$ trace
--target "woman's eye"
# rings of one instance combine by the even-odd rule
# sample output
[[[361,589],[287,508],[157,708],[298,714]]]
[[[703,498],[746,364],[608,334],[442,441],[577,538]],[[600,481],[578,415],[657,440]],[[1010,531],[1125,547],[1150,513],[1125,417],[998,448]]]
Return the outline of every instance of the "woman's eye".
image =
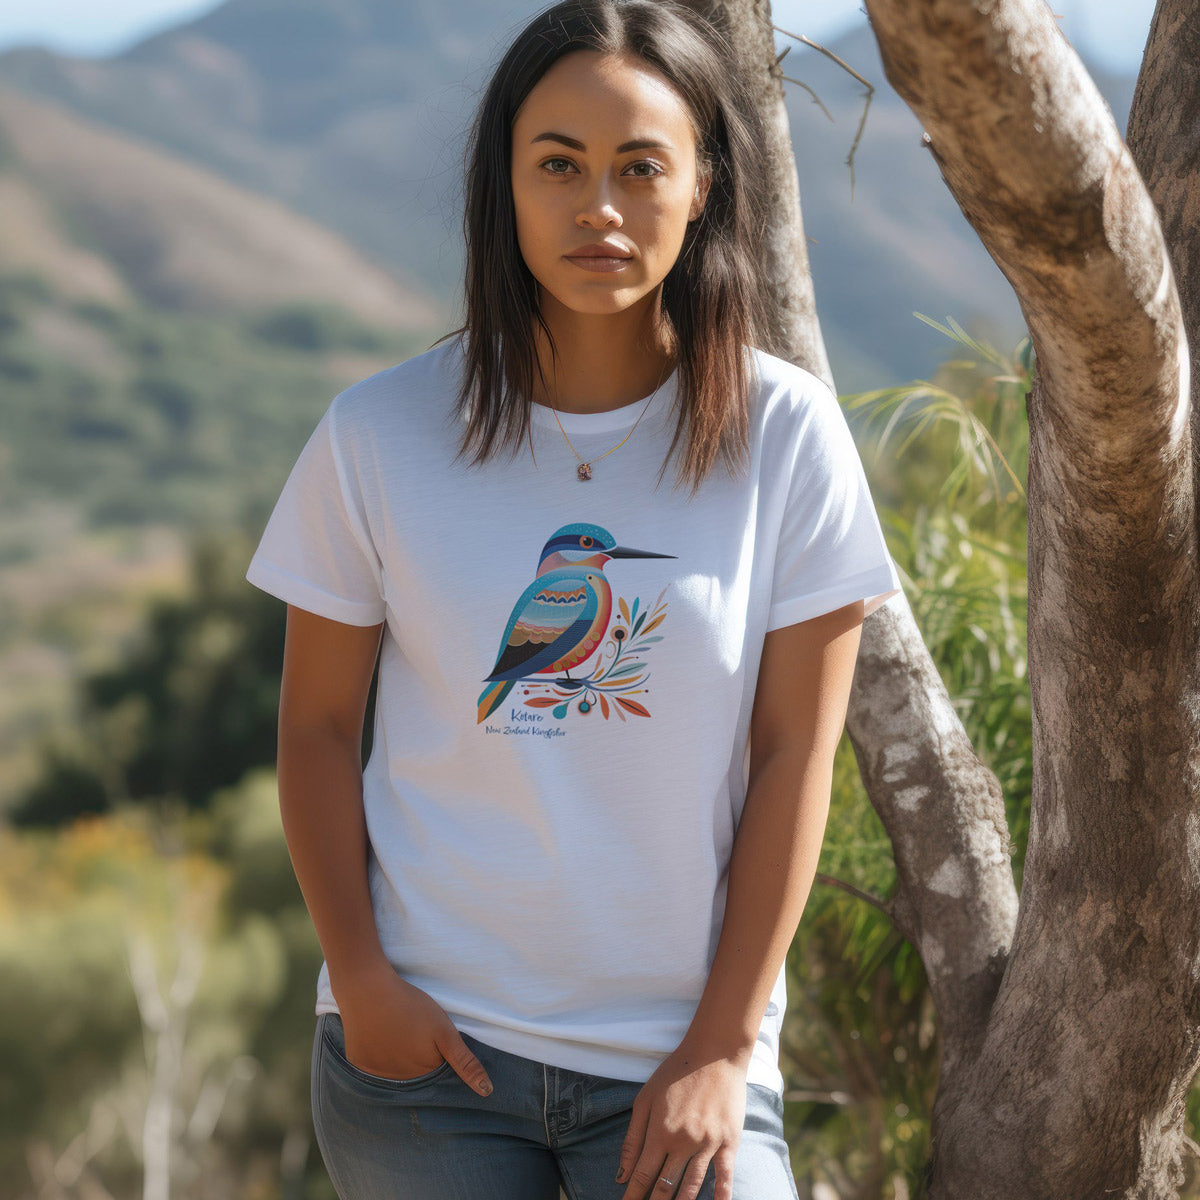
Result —
[[[626,169],[625,173],[633,172],[635,168],[643,167],[652,168],[651,172],[641,173],[634,173],[633,178],[652,178],[664,172],[654,163],[648,160],[639,160]],[[571,165],[570,160],[560,157],[556,157],[544,161],[541,165],[551,174],[566,175],[568,171],[554,169],[554,164],[564,164]]]

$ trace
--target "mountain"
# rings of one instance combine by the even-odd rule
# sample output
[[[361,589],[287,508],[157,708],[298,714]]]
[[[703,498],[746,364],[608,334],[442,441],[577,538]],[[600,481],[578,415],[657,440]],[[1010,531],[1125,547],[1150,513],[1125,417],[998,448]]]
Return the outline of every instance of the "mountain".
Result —
[[[77,59],[35,48],[0,54],[0,83],[57,103],[279,201],[343,235],[398,280],[430,295],[444,330],[456,323],[461,267],[461,159],[468,122],[501,49],[538,5],[502,9],[486,0],[458,0],[452,5],[374,0],[230,0],[217,9],[106,59]],[[845,392],[929,374],[951,346],[910,314],[950,315],[1010,346],[1023,331],[1020,313],[1009,288],[957,208],[920,140],[919,124],[886,83],[873,37],[865,25],[830,47],[876,86],[856,161],[853,200],[846,161],[862,111],[862,87],[825,57],[779,34],[776,48],[792,45],[782,69],[815,89],[834,118],[832,124],[801,87],[785,85],[818,302],[839,385]],[[1134,80],[1099,76],[1097,81],[1123,127]]]
[[[487,47],[486,31],[501,24],[494,5],[480,0],[457,0],[453,6],[372,0],[233,0],[208,14],[150,38],[109,59],[80,59],[26,47],[0,55],[0,81],[31,95],[49,99],[206,167],[248,189],[274,197],[315,221],[341,232],[405,285],[437,295],[448,313],[460,272],[453,156],[470,99],[461,81],[471,76],[471,57]]]
[[[0,269],[40,273],[63,295],[118,304],[135,296],[154,305],[179,312],[252,311],[305,300],[333,304],[379,326],[400,329],[428,327],[434,311],[425,297],[405,290],[392,276],[369,261],[341,237],[296,214],[276,200],[253,193],[205,169],[49,103],[0,88],[0,198],[6,217],[0,228]]]

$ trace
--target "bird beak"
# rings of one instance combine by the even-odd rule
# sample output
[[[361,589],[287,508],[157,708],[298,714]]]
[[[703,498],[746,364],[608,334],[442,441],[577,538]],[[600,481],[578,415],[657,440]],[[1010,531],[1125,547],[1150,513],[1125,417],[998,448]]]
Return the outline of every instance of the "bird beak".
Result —
[[[648,558],[652,557],[665,558],[676,558],[677,556],[619,546],[615,546],[603,553],[613,558]]]

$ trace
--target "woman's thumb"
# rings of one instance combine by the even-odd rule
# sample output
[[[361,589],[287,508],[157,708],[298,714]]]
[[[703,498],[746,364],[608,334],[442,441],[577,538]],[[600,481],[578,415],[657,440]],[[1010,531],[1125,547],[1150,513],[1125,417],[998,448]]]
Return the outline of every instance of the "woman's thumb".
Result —
[[[466,1083],[480,1094],[486,1096],[491,1094],[493,1086],[491,1081],[482,1065],[466,1044],[457,1030],[453,1029],[448,1035],[449,1045],[441,1051],[456,1072]]]

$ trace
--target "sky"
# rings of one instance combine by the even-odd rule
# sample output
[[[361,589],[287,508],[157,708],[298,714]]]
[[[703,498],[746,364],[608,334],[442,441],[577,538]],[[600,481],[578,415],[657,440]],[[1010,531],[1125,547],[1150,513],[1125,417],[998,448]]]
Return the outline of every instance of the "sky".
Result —
[[[74,55],[97,56],[118,52],[140,38],[218,7],[218,0],[54,0],[19,0],[15,3],[0,3],[0,50],[17,45],[39,45]],[[1154,8],[1154,0],[1051,0],[1051,6],[1071,44],[1102,65],[1117,71],[1137,72]],[[817,40],[829,39],[864,21],[861,0],[773,0],[774,24]],[[524,8],[507,0],[497,0],[498,10]]]

